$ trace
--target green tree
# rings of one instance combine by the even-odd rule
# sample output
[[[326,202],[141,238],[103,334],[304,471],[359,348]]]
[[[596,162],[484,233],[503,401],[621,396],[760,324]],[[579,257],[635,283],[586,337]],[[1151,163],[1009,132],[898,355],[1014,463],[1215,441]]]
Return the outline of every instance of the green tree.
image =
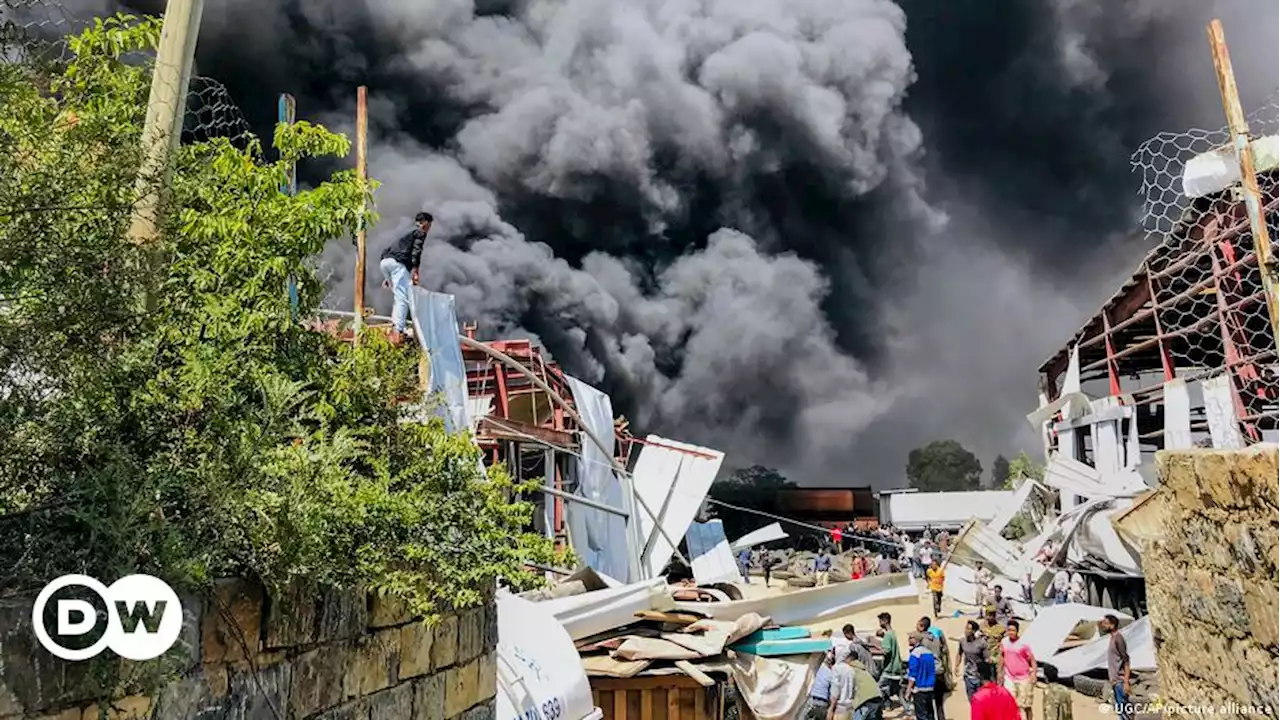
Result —
[[[1024,450],[1009,463],[1009,470],[1006,481],[1002,486],[1006,489],[1013,489],[1020,485],[1022,480],[1028,478],[1038,481],[1043,481],[1045,469],[1043,465],[1030,458]]]
[[[520,589],[540,581],[525,563],[562,563],[546,540],[525,532],[532,510],[502,467],[480,472],[480,452],[465,435],[449,435],[438,420],[415,422],[402,401],[415,393],[415,357],[369,335],[357,348],[292,321],[286,279],[297,277],[303,316],[317,309],[322,286],[306,262],[330,239],[373,219],[360,213],[365,190],[348,170],[290,198],[278,191],[292,162],[347,155],[348,140],[310,123],[275,129],[276,159],[268,159],[257,141],[215,140],[184,146],[177,157],[166,225],[156,247],[140,247],[126,238],[150,73],[144,58],[158,41],[159,22],[116,16],[69,40],[70,61],[54,67],[0,65],[0,366],[0,589],[23,593],[72,571],[109,579],[142,571],[194,590],[225,574],[258,577],[274,588],[296,581],[343,587],[363,587],[395,597],[429,617],[442,605],[473,606],[499,577]]]
[[[713,483],[708,494],[711,498],[738,506],[775,514],[779,513],[778,500],[780,491],[797,487],[795,483],[788,480],[776,469],[754,465],[749,467],[736,470],[728,476]],[[723,507],[714,507],[716,514],[723,520],[727,536],[732,540],[772,521],[758,514],[739,511]]]
[[[926,446],[912,450],[909,454],[906,469],[907,478],[911,487],[928,492],[977,490],[981,486],[982,466],[977,457],[956,441],[948,439],[931,442]]]
[[[993,463],[991,471],[991,488],[1002,488],[1006,486],[1010,473],[1010,461],[1001,454],[997,456]]]

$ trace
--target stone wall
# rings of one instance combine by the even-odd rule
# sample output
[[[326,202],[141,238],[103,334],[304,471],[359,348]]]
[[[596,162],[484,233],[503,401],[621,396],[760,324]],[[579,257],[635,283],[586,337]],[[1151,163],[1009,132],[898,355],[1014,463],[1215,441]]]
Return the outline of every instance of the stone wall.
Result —
[[[1163,489],[1157,498],[1163,535],[1144,550],[1143,561],[1149,609],[1156,635],[1161,694],[1171,703],[1220,706],[1230,700],[1242,705],[1275,706],[1277,699],[1277,643],[1280,589],[1277,583],[1277,447],[1269,444],[1244,451],[1193,450],[1159,453],[1157,460]]]
[[[496,689],[497,617],[493,600],[480,607],[448,614],[436,627],[428,627],[395,605],[361,593],[289,593],[284,597],[270,597],[256,584],[235,580],[220,582],[209,599],[184,599],[184,636],[171,655],[186,655],[186,673],[149,697],[137,695],[105,701],[94,696],[91,662],[68,663],[54,658],[40,647],[30,627],[30,600],[0,604],[0,719],[96,720],[104,710],[110,720],[305,720],[493,720]]]

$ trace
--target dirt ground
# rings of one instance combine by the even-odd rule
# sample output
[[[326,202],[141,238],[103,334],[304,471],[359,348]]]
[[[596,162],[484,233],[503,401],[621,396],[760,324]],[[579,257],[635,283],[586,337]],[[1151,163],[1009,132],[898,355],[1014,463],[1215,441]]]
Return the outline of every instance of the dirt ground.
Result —
[[[820,623],[807,625],[816,633],[827,630],[838,632],[847,623],[853,624],[859,636],[873,634],[878,625],[876,617],[880,612],[888,611],[892,615],[893,623],[905,648],[905,637],[915,626],[920,617],[932,615],[931,601],[926,594],[913,601],[877,607]],[[954,656],[956,639],[962,637],[966,617],[952,618],[951,614],[957,609],[967,612],[973,611],[971,607],[946,599],[943,605],[943,617],[934,621],[943,631],[948,639],[949,650]],[[1097,699],[1073,691],[1073,720],[1099,720],[1109,715],[1101,708]],[[969,720],[970,716],[968,702],[962,686],[948,696],[945,705],[947,720]],[[751,586],[745,590],[749,597],[788,592],[785,581],[773,579],[767,590],[761,577],[753,577]],[[1037,687],[1032,720],[1043,720],[1042,696],[1044,685],[1042,680]],[[903,715],[896,707],[885,712],[886,720],[893,720]]]

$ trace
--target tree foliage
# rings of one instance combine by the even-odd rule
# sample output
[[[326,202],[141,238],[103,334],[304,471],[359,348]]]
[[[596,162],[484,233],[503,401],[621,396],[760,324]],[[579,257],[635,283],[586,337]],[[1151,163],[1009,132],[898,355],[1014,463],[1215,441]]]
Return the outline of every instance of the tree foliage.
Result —
[[[519,588],[538,582],[525,562],[560,563],[547,540],[524,532],[533,510],[501,467],[481,472],[479,451],[465,435],[448,435],[439,421],[410,422],[401,399],[415,394],[415,357],[371,336],[356,348],[293,322],[285,285],[296,277],[303,316],[317,309],[322,286],[305,261],[332,239],[373,218],[360,214],[366,189],[346,170],[291,198],[279,191],[292,162],[347,155],[348,140],[310,123],[275,129],[277,159],[269,161],[256,139],[237,144],[225,138],[184,146],[177,158],[166,225],[156,246],[142,247],[126,238],[151,68],[134,56],[155,47],[159,22],[119,16],[99,23],[70,41],[70,61],[48,73],[7,67],[0,83],[0,556],[0,588],[23,593],[73,571],[108,579],[144,571],[190,589],[232,573],[257,577],[276,587],[297,580],[384,592],[429,616],[443,604],[472,606],[499,577]]]
[[[1014,489],[1020,484],[1022,480],[1028,478],[1038,481],[1044,480],[1045,467],[1034,460],[1025,452],[1022,452],[1009,463],[1009,471],[1003,487],[1007,489]]]
[[[906,469],[907,478],[910,486],[927,492],[979,490],[981,485],[982,467],[977,457],[956,441],[949,439],[934,441],[923,447],[912,450],[909,454]]]
[[[991,487],[997,489],[1006,487],[1010,476],[1010,461],[1001,454],[994,459],[991,471]]]
[[[778,500],[780,491],[797,487],[795,483],[788,480],[775,469],[756,465],[736,470],[728,476],[713,483],[709,492],[711,498],[735,505],[775,514],[779,513]],[[724,523],[727,537],[734,539],[771,521],[762,516],[717,506],[715,510]]]

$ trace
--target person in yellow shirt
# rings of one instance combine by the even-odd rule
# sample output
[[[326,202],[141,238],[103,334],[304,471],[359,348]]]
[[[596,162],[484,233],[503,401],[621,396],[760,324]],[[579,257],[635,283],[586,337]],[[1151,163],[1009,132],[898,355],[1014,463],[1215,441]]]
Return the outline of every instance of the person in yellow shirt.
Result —
[[[941,565],[938,558],[934,557],[926,573],[927,586],[932,596],[933,608],[933,613],[935,618],[940,617],[941,613],[942,598],[945,581],[945,570]]]

